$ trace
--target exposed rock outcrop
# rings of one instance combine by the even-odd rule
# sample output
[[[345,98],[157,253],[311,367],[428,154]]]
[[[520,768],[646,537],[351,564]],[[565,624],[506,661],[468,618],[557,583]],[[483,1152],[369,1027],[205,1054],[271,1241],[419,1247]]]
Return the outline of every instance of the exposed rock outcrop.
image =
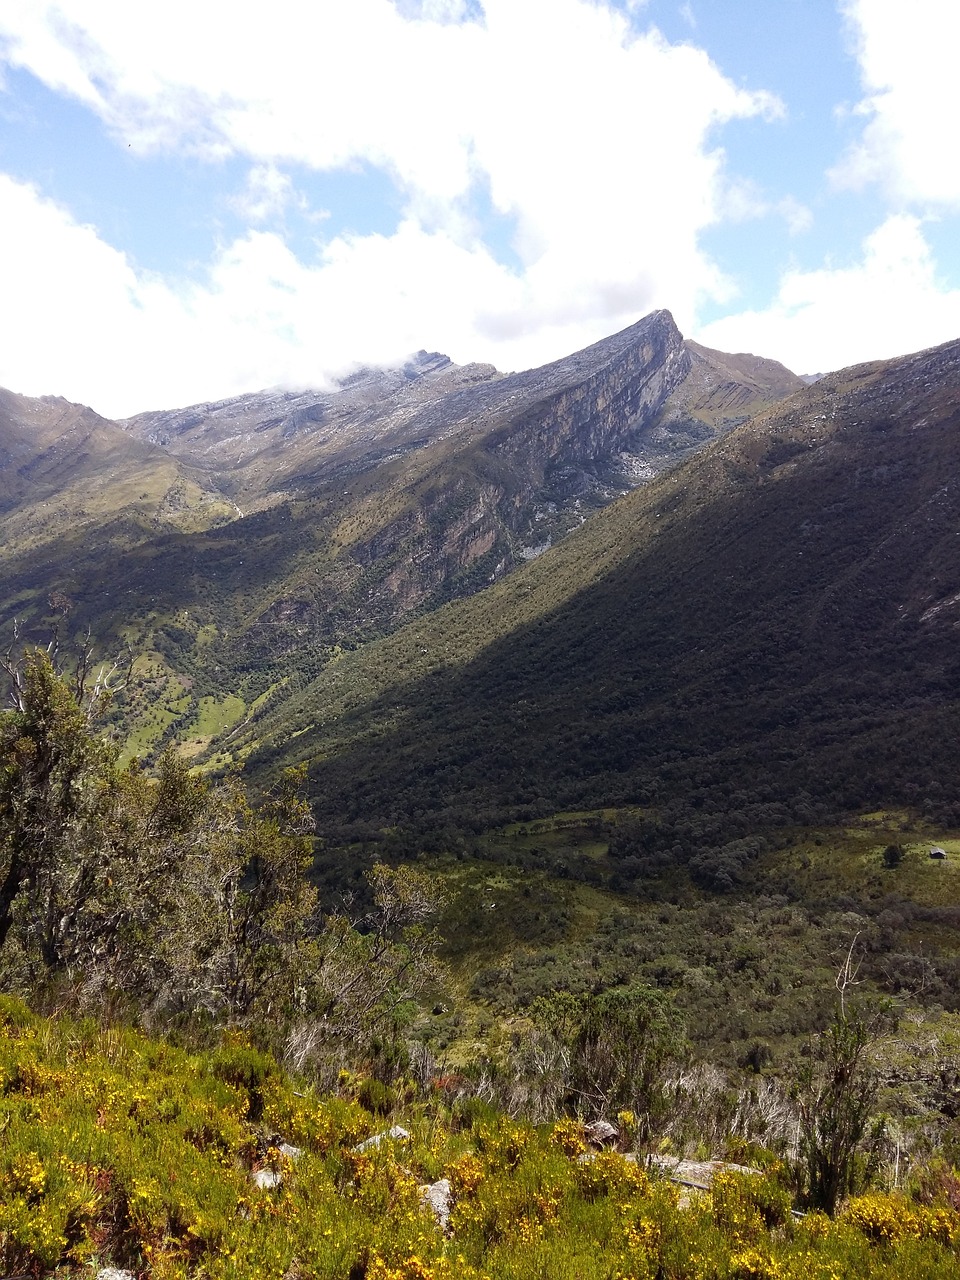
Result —
[[[448,1178],[443,1178],[432,1184],[423,1185],[419,1189],[422,1203],[424,1207],[432,1212],[442,1230],[448,1231],[453,1200],[451,1183]]]

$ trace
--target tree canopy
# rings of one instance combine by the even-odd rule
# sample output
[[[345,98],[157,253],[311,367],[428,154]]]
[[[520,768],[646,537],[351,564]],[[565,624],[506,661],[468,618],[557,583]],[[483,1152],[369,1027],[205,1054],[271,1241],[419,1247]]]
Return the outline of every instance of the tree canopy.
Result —
[[[313,817],[301,793],[302,770],[290,769],[258,803],[250,799],[237,772],[215,782],[195,773],[170,749],[151,774],[136,761],[121,768],[116,747],[95,730],[105,700],[101,686],[65,679],[45,650],[35,649],[7,668],[13,687],[13,709],[0,714],[0,977],[7,987],[30,994],[69,991],[79,1002],[121,1000],[140,1013],[208,1019],[216,1024],[257,1025],[295,1036],[298,1057],[333,1037],[360,1039],[397,1024],[405,1006],[436,978],[436,936],[428,925],[438,899],[429,879],[411,868],[375,867],[370,876],[374,907],[362,921],[321,909],[311,878]]]

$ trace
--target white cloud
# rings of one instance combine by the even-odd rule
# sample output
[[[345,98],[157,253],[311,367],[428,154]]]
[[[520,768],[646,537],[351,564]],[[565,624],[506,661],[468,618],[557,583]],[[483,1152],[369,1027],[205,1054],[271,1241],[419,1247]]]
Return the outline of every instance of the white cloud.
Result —
[[[295,190],[291,178],[272,164],[259,164],[252,167],[248,175],[244,190],[230,201],[235,211],[248,222],[257,224],[281,217],[292,204],[301,209],[306,208],[306,199]]]
[[[478,343],[495,349],[497,342],[478,336],[474,312],[497,312],[518,284],[482,247],[466,249],[440,231],[429,234],[412,221],[403,222],[394,235],[334,239],[312,265],[303,265],[275,233],[254,230],[222,249],[202,282],[173,284],[137,271],[124,256],[31,187],[0,175],[0,274],[8,303],[0,311],[0,385],[29,394],[57,393],[87,403],[109,416],[221,397],[275,384],[321,386],[359,360],[392,364],[422,346],[454,350],[462,360],[476,358]],[[561,338],[561,351],[577,332],[575,323]]]
[[[837,184],[855,189],[876,181],[898,204],[960,209],[960,167],[955,163],[957,122],[960,117],[960,77],[957,73],[957,51],[960,47],[960,7],[955,0],[914,0],[907,6],[900,0],[846,0],[843,7],[853,32],[865,96],[854,110],[866,120],[861,137],[832,173]]]
[[[820,372],[867,360],[894,356],[956,338],[960,333],[960,290],[945,288],[937,277],[934,259],[918,218],[893,214],[864,241],[862,260],[852,265],[811,271],[791,270],[784,275],[776,299],[769,308],[726,317],[702,328],[696,337],[704,344],[727,351],[748,351],[778,359],[797,372]]]
[[[249,0],[7,0],[0,9],[0,45],[12,62],[99,114],[118,139],[144,154],[165,150],[211,158],[239,154],[252,164],[243,206],[252,227],[282,213],[285,202],[296,199],[284,167],[294,164],[323,173],[364,164],[387,171],[402,194],[395,234],[334,240],[299,262],[277,237],[254,233],[225,248],[191,286],[143,280],[110,248],[50,207],[40,221],[60,243],[82,244],[89,258],[112,263],[108,278],[127,283],[99,291],[100,320],[125,348],[124,333],[150,330],[167,388],[157,374],[145,382],[135,407],[290,379],[301,383],[349,359],[386,358],[428,344],[461,359],[489,359],[511,368],[560,355],[661,305],[689,327],[703,297],[723,298],[730,285],[698,246],[701,230],[723,216],[724,157],[713,132],[727,121],[781,111],[771,95],[747,92],[729,82],[701,49],[671,45],[654,28],[640,33],[626,15],[599,0],[484,0],[482,21],[460,0],[352,0],[348,5]],[[499,255],[482,238],[484,200],[513,229],[512,255]],[[64,262],[59,309],[66,314],[87,295]],[[72,394],[56,370],[74,366],[47,342],[47,388]],[[80,378],[86,397],[106,404],[108,381]],[[4,378],[23,386],[8,348]],[[209,385],[199,386],[200,344]]]
[[[397,0],[397,7],[402,16],[426,21],[455,23],[467,20],[471,15],[469,0]]]
[[[742,222],[775,215],[783,219],[791,236],[799,234],[809,229],[813,222],[813,212],[791,195],[772,202],[764,193],[759,185],[748,179],[740,179],[726,182],[721,189],[718,204],[723,220],[733,222]]]
[[[792,196],[787,196],[776,203],[775,210],[785,220],[789,233],[793,236],[797,236],[810,229],[814,220],[812,211]]]

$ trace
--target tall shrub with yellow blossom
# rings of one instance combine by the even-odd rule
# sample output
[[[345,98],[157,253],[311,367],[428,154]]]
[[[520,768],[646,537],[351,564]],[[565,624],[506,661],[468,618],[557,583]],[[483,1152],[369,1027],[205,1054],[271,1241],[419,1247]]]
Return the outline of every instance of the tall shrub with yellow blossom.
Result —
[[[849,1201],[835,1220],[817,1212],[795,1221],[781,1170],[720,1176],[709,1193],[685,1193],[618,1151],[592,1152],[576,1119],[535,1127],[486,1110],[472,1119],[438,1101],[408,1095],[387,1118],[361,1106],[363,1078],[344,1075],[339,1092],[323,1097],[290,1080],[273,1060],[233,1031],[215,1051],[194,1054],[129,1030],[38,1017],[16,1001],[3,997],[0,1008],[0,1266],[3,1274],[90,1276],[92,1268],[110,1263],[159,1280],[346,1280],[709,1280],[916,1280],[960,1276],[960,1216],[946,1204],[920,1204],[901,1195],[873,1192]],[[449,1179],[452,1211],[445,1226],[425,1202],[424,1183]],[[403,1123],[410,1138],[387,1136],[391,1123]]]

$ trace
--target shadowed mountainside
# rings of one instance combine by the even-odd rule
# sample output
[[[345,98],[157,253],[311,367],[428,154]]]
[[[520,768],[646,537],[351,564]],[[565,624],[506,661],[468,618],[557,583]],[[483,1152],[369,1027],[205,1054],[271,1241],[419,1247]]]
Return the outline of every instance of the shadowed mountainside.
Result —
[[[941,804],[959,762],[954,728],[960,684],[956,637],[960,614],[960,484],[960,342],[910,356],[840,371],[761,414],[676,470],[608,507],[555,549],[480,596],[451,606],[327,668],[302,694],[249,729],[250,768],[267,774],[280,762],[306,758],[324,819],[381,826],[488,823],[563,808],[643,802],[672,789],[691,795],[710,787],[773,801],[810,792],[829,804],[857,807],[877,803]]]

